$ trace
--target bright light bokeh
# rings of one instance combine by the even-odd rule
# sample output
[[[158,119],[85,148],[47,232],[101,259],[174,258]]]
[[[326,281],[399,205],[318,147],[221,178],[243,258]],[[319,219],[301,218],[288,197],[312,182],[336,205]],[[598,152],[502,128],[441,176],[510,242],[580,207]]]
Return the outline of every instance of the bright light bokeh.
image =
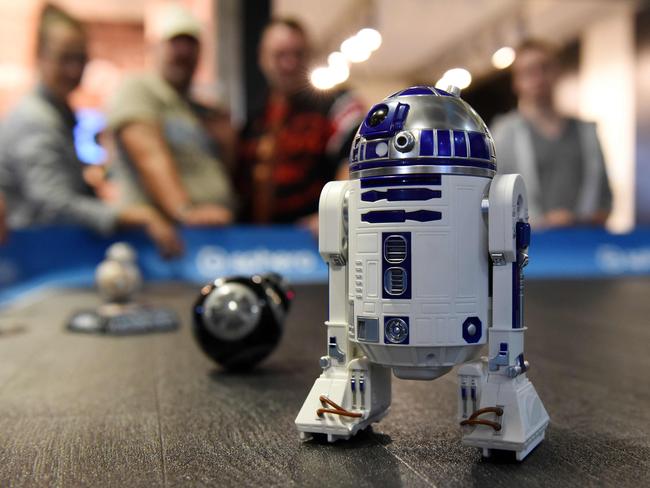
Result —
[[[350,74],[350,70],[347,64],[337,64],[335,65],[329,65],[328,69],[335,82],[335,84],[339,84],[344,82],[348,79]]]
[[[341,51],[350,63],[358,63],[366,61],[371,56],[371,50],[363,43],[363,39],[361,39],[355,35],[343,41],[340,47]]]
[[[350,73],[349,64],[347,58],[340,52],[332,52],[328,57],[328,69],[335,80],[335,84],[339,84],[345,82],[349,77]]]
[[[370,28],[364,28],[354,35],[343,41],[340,47],[340,51],[331,52],[327,59],[329,65],[315,68],[311,73],[310,80],[314,87],[321,90],[326,90],[346,81],[350,75],[350,64],[363,62],[369,59],[372,53],[380,47],[382,42],[382,36],[377,30]]]
[[[311,82],[314,87],[320,90],[326,90],[331,88],[336,85],[336,80],[334,75],[331,70],[327,67],[322,66],[316,68],[311,72],[310,77]]]
[[[516,55],[515,51],[512,47],[504,46],[497,50],[492,56],[492,62],[493,66],[497,69],[504,69],[510,66],[514,62]]]
[[[382,37],[380,33],[375,29],[369,28],[364,28],[359,31],[356,36],[363,45],[372,52],[376,51],[380,47],[382,43]]]
[[[452,85],[462,90],[466,88],[471,84],[472,78],[471,73],[467,70],[463,68],[453,68],[444,73],[443,77],[436,83],[436,87],[443,89],[448,85]]]
[[[330,53],[330,54],[327,59],[329,67],[330,66],[348,65],[348,61],[345,55],[338,51],[337,51]]]

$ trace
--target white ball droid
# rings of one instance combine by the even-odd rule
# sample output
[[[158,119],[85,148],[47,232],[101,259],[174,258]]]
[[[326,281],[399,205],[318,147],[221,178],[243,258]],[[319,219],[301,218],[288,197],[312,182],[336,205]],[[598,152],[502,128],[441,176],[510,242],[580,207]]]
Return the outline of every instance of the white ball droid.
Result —
[[[122,335],[174,330],[178,328],[179,322],[178,318],[173,310],[162,307],[145,305],[136,300],[136,295],[142,284],[142,276],[137,264],[137,255],[135,249],[124,241],[113,244],[107,249],[105,259],[96,267],[95,280],[97,288],[105,302],[92,310],[83,310],[76,313],[67,321],[67,329],[74,332]]]
[[[136,291],[141,287],[142,281],[141,275],[137,265],[137,258],[136,253],[132,246],[124,242],[119,242],[110,246],[107,250],[106,255],[106,259],[99,264],[96,270],[95,277],[96,284],[99,291],[106,301],[110,303],[123,303],[131,301]]]
[[[520,175],[497,175],[494,143],[484,122],[452,86],[446,91],[419,85],[400,91],[373,107],[358,130],[350,155],[350,181],[329,182],[322,191],[319,208],[319,251],[329,267],[329,317],[327,321],[327,354],[321,358],[322,374],[314,384],[295,421],[303,440],[315,433],[325,434],[330,442],[348,438],[388,414],[391,401],[391,371],[402,379],[433,380],[458,365],[458,413],[464,444],[481,448],[485,457],[493,449],[514,451],[520,461],[543,439],[550,418],[527,375],[528,364],[523,355],[523,275],[530,235],[525,185]],[[490,346],[487,358],[475,360],[486,343]]]

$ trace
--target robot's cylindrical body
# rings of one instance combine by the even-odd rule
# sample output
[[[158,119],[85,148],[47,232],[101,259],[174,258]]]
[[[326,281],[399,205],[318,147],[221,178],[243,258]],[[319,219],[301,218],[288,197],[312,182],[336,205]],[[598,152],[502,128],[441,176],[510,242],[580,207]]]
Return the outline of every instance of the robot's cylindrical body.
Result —
[[[320,362],[323,372],[315,382],[295,421],[303,440],[314,434],[326,434],[329,441],[346,439],[387,415],[391,402],[390,371],[402,379],[435,379],[458,365],[458,417],[465,445],[481,448],[485,457],[494,449],[513,450],[520,461],[543,439],[550,418],[526,374],[530,364],[524,359],[522,307],[522,269],[526,265],[530,236],[525,185],[520,175],[497,175],[494,143],[483,121],[453,88],[445,91],[425,85],[400,91],[372,107],[358,130],[350,155],[350,181],[329,182],[322,191],[319,206],[319,252],[329,266],[329,316],[327,322],[327,353]],[[486,342],[488,357],[472,363]]]
[[[350,340],[359,344],[372,362],[391,367],[398,377],[417,379],[433,379],[475,356],[487,339],[489,296],[489,276],[486,216],[482,205],[496,168],[493,142],[482,120],[463,100],[443,91],[427,87],[416,87],[396,94],[373,107],[360,129],[351,153],[351,188],[347,199],[349,292],[351,328]]]

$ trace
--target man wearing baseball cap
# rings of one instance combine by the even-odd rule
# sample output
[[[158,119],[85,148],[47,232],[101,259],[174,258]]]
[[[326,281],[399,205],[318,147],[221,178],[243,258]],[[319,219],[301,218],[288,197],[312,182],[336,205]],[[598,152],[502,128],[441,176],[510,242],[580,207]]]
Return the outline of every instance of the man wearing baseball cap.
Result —
[[[152,34],[155,52],[155,72],[126,79],[109,103],[108,121],[116,142],[116,159],[115,170],[122,204],[151,202],[170,220],[186,225],[224,225],[232,222],[235,202],[229,173],[217,150],[217,145],[206,129],[209,118],[216,115],[190,99],[190,87],[199,59],[201,25],[191,14],[178,5],[170,5],[156,17]]]

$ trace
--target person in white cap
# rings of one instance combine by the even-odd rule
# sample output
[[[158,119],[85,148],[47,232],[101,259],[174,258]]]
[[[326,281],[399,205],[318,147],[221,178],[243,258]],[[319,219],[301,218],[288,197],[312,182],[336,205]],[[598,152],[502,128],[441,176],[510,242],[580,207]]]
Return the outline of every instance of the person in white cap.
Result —
[[[218,151],[219,145],[207,130],[209,119],[220,115],[194,102],[190,97],[190,89],[199,58],[201,25],[191,14],[178,5],[170,5],[160,13],[154,26],[155,72],[132,77],[124,82],[110,102],[108,112],[109,127],[115,135],[116,157],[115,171],[122,204],[152,203],[172,221],[188,226],[225,225],[232,221],[236,202],[228,170]]]

